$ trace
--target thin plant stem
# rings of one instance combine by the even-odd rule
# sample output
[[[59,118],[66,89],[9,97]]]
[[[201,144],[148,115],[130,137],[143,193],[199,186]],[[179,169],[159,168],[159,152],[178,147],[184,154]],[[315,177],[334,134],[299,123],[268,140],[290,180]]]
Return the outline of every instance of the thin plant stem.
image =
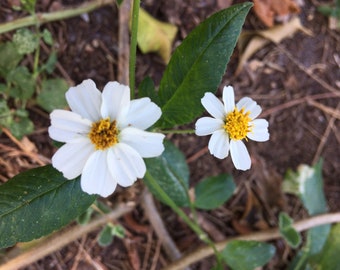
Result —
[[[188,217],[184,211],[177,206],[177,205],[167,194],[161,187],[154,178],[149,172],[146,172],[144,178],[148,179],[149,182],[155,190],[168,206],[170,206],[175,213],[179,215],[182,219],[197,235],[197,236],[211,248],[215,254],[217,259],[219,260],[220,256],[218,251],[215,246],[214,243],[200,227],[200,226]]]
[[[92,11],[106,5],[112,4],[116,2],[116,0],[96,0],[80,5],[80,6],[49,13],[36,13],[26,17],[11,21],[6,23],[0,24],[0,34],[17,29],[34,25],[40,25],[44,23],[55,21],[62,20],[73,17]]]
[[[269,230],[233,237],[229,238],[225,240],[214,244],[217,250],[222,251],[228,243],[234,240],[254,241],[258,241],[262,242],[271,241],[282,237],[278,228],[274,228]],[[327,214],[323,214],[318,216],[314,216],[294,223],[293,226],[298,232],[300,232],[319,226],[334,223],[340,223],[340,213],[329,213]],[[213,253],[210,247],[205,246],[197,249],[178,260],[170,264],[161,270],[176,270],[183,269],[191,264],[201,260],[207,257],[212,255]]]
[[[135,95],[135,72],[136,62],[137,42],[138,24],[139,16],[140,0],[133,0],[132,16],[131,31],[130,53],[129,66],[129,82],[131,94],[131,99],[133,99]]]

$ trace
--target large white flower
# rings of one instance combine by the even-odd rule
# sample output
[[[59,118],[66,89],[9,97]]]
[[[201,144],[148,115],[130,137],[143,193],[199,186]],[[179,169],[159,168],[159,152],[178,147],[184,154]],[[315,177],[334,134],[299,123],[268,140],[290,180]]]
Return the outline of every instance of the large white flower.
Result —
[[[52,139],[66,143],[52,156],[52,165],[61,172],[68,179],[73,179],[81,174],[81,187],[83,191],[92,194],[98,194],[105,197],[113,193],[117,185],[125,187],[132,185],[138,178],[142,178],[146,172],[146,168],[143,158],[157,157],[164,151],[163,140],[165,135],[144,131],[156,122],[161,116],[161,109],[148,98],[135,99],[130,101],[130,87],[114,82],[107,83],[102,93],[97,89],[95,83],[91,80],[85,80],[79,85],[70,88],[66,94],[67,101],[72,111],[60,110],[54,110],[51,114],[51,125],[49,129],[49,134]]]
[[[240,170],[246,170],[250,168],[251,164],[250,157],[245,145],[242,140],[248,138],[255,141],[263,142],[269,140],[268,125],[267,119],[254,119],[262,112],[261,108],[255,101],[248,97],[244,97],[235,105],[234,91],[232,86],[225,86],[223,90],[223,103],[215,96],[211,93],[207,92],[201,100],[202,104],[212,117],[201,117],[196,123],[196,135],[203,136],[212,134],[208,146],[210,153],[216,157],[222,159],[227,157],[230,150],[232,160],[236,168]]]

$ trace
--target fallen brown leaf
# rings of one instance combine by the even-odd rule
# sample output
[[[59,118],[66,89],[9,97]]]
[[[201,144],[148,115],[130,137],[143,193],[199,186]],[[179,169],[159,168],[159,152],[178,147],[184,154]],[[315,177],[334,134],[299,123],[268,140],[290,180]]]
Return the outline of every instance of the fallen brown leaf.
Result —
[[[300,10],[299,6],[292,0],[253,0],[254,4],[254,11],[258,18],[268,27],[273,27],[275,19],[274,18],[287,16],[293,14],[297,14],[301,11]]]
[[[259,31],[243,31],[239,38],[238,44],[238,48],[240,52],[240,56],[237,68],[235,72],[235,77],[239,74],[247,60],[256,52],[261,49],[269,43],[273,42],[278,45],[283,39],[288,38],[294,35],[298,30],[303,32],[308,35],[312,35],[312,32],[303,26],[302,25],[300,19],[297,17],[293,17],[288,23],[276,26],[267,30]]]

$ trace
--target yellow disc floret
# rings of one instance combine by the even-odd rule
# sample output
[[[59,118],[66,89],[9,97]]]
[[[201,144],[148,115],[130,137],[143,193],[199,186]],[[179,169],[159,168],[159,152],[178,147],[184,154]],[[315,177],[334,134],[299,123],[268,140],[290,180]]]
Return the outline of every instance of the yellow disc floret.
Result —
[[[243,108],[239,111],[237,107],[235,107],[234,111],[230,112],[226,117],[225,121],[225,125],[223,126],[225,130],[228,134],[230,138],[230,139],[237,140],[241,140],[245,138],[246,138],[247,134],[251,131],[252,127],[250,124],[251,120],[252,120],[249,116],[250,112],[244,112],[244,108]]]
[[[111,123],[109,118],[105,118],[107,119],[102,119],[97,122],[93,123],[90,131],[88,135],[91,141],[95,146],[96,150],[103,150],[108,148],[114,145],[118,142],[118,130],[116,126],[116,121],[112,121]]]

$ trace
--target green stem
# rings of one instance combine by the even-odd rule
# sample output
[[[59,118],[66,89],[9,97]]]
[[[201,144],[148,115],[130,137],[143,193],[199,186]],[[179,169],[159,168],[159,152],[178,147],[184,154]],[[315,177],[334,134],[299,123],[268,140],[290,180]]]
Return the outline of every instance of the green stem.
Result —
[[[87,13],[94,10],[99,8],[105,5],[112,4],[116,2],[116,0],[95,0],[85,4],[80,5],[80,6],[49,13],[38,13],[19,19],[2,24],[0,24],[0,34],[20,28],[35,25],[40,25],[48,22],[66,19],[72,17],[78,16],[82,14]]]
[[[148,181],[152,186],[154,189],[164,201],[167,205],[171,207],[174,212],[179,215],[186,224],[196,233],[199,238],[211,247],[214,251],[218,260],[219,260],[219,253],[214,244],[214,243],[207,235],[199,226],[199,225],[191,220],[182,209],[180,209],[177,205],[168,195],[161,187],[153,176],[147,171],[144,177],[144,178],[148,179]]]
[[[135,95],[135,73],[136,61],[137,43],[138,23],[139,16],[140,0],[134,0],[133,3],[132,17],[131,30],[131,40],[130,49],[129,70],[129,80],[131,95],[131,99],[133,99]]]

